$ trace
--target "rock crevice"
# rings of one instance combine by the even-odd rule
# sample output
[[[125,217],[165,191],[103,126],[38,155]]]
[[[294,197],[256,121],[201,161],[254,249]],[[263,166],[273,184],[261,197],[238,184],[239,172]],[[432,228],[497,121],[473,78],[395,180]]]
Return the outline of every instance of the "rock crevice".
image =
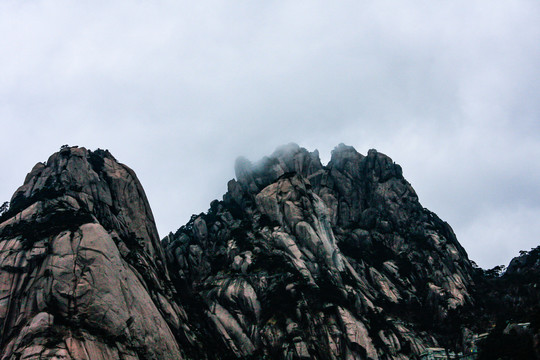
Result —
[[[468,258],[449,225],[421,205],[412,186],[404,179],[402,169],[385,155],[371,149],[365,156],[343,143],[334,148],[329,164],[322,165],[317,151],[312,152],[290,143],[254,164],[242,157],[235,163],[236,179],[230,181],[222,200],[214,200],[208,209],[160,241],[146,195],[133,170],[115,160],[109,151],[67,147],[34,167],[13,196],[9,210],[0,216],[0,360],[75,359],[79,360],[228,359],[342,359],[401,360],[415,359],[429,346],[465,350],[472,332],[487,328],[504,307],[517,319],[528,319],[538,304],[537,274],[538,248],[513,260],[506,274],[478,269]]]

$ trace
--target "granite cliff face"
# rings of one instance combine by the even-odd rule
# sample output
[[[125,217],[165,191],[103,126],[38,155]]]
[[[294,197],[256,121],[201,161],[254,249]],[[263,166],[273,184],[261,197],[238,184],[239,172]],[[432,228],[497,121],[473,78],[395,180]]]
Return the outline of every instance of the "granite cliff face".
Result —
[[[188,331],[186,316],[173,300],[176,295],[169,278],[164,253],[159,240],[152,214],[143,190],[132,170],[118,163],[107,151],[90,152],[83,148],[66,148],[50,157],[46,164],[40,163],[35,166],[12,198],[9,212],[3,215],[0,227],[0,356],[1,360],[14,359],[177,359],[185,358],[178,341]]]
[[[406,359],[420,353],[425,347],[437,345],[444,336],[434,324],[443,323],[449,313],[473,302],[469,289],[473,285],[470,262],[449,226],[420,205],[413,189],[403,177],[401,168],[388,157],[373,150],[365,157],[350,147],[340,145],[333,151],[330,163],[323,167],[316,152],[311,153],[294,144],[279,149],[271,156],[253,165],[243,158],[236,161],[236,180],[230,181],[223,201],[214,201],[208,213],[193,217],[189,223],[164,241],[169,264],[174,280],[204,303],[203,319],[216,343],[212,344],[217,354],[226,350],[234,357],[301,359]]]
[[[108,151],[71,147],[52,155],[46,164],[37,164],[13,196],[9,210],[0,217],[0,360],[69,359],[379,359],[413,359],[427,347],[440,346],[465,350],[467,335],[483,326],[465,314],[480,314],[501,296],[500,279],[490,279],[472,266],[449,225],[421,206],[412,187],[403,177],[401,168],[386,156],[371,149],[365,157],[352,148],[341,144],[333,151],[330,163],[323,167],[316,152],[310,152],[291,143],[255,164],[240,158],[236,165],[236,180],[231,180],[222,201],[213,201],[208,212],[193,216],[190,222],[160,242],[145,193],[132,170],[116,161]],[[537,253],[532,251],[509,267],[509,273],[520,274],[529,288],[538,268]],[[518,287],[505,304],[534,307],[535,288],[526,294]]]

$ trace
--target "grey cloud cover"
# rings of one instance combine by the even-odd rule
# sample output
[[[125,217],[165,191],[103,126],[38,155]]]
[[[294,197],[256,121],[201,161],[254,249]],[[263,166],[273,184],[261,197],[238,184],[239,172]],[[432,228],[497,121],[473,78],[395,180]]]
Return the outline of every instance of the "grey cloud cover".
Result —
[[[520,251],[540,244],[540,88],[540,4],[536,1],[476,1],[430,2],[426,1],[318,2],[254,2],[98,1],[4,1],[0,2],[0,121],[3,131],[0,200],[8,200],[32,166],[65,144],[105,148],[137,172],[151,202],[161,236],[177,229],[194,213],[205,211],[212,199],[221,197],[233,172],[235,158],[241,154],[254,161],[272,152],[277,146],[293,141],[311,150],[318,149],[326,162],[333,147],[343,141],[365,154],[370,147],[385,153],[403,166],[404,174],[418,192],[422,204],[450,223],[472,259],[485,268],[506,263]]]

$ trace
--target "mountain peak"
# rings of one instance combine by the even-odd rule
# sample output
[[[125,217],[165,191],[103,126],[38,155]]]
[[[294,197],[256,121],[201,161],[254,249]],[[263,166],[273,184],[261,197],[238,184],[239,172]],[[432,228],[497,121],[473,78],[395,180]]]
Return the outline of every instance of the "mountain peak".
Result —
[[[427,349],[443,347],[471,351],[472,329],[484,331],[489,322],[499,318],[500,307],[525,320],[537,309],[538,247],[513,261],[504,275],[496,279],[492,273],[474,268],[449,225],[421,205],[411,185],[403,178],[400,166],[387,156],[372,149],[365,156],[343,143],[334,148],[329,164],[322,166],[317,151],[310,152],[296,144],[287,144],[254,164],[242,157],[235,162],[236,180],[231,180],[222,201],[212,200],[209,211],[193,216],[190,221],[160,243],[147,199],[134,171],[119,162],[107,151],[64,146],[44,163],[36,164],[12,198],[12,206],[0,219],[0,360],[45,358],[137,360],[180,359],[222,360],[243,358],[403,360],[417,358]],[[532,334],[521,331],[532,343]]]
[[[65,197],[76,203],[80,210],[92,215],[110,231],[116,231],[121,237],[129,237],[131,232],[137,238],[146,240],[146,246],[152,257],[160,254],[159,238],[152,213],[144,191],[133,170],[117,161],[108,150],[102,150],[90,151],[83,147],[64,147],[58,152],[51,155],[45,164],[39,162],[27,176],[23,185],[16,191],[11,200],[10,212],[15,213],[23,210],[34,203]]]
[[[211,324],[219,324],[217,349],[224,346],[237,358],[270,355],[275,358],[316,359],[348,357],[361,359],[404,358],[416,356],[426,347],[438,345],[437,340],[416,329],[421,319],[445,321],[450,311],[475,303],[470,291],[473,285],[469,260],[449,227],[434,214],[423,208],[410,184],[402,176],[400,167],[387,156],[371,149],[365,157],[352,147],[341,144],[336,147],[327,166],[322,166],[317,152],[311,152],[294,144],[288,144],[254,164],[242,157],[236,163],[237,180],[230,181],[223,202],[213,202],[209,213],[196,216],[167,241],[169,267],[179,269],[177,281],[192,289],[209,289],[207,316]],[[424,307],[421,316],[410,310],[416,306]],[[331,344],[341,344],[340,350],[333,349]],[[430,328],[435,337],[439,330]]]
[[[0,289],[0,322],[3,326],[0,341],[0,348],[4,349],[2,359],[29,358],[34,353],[53,358],[85,359],[89,358],[128,359],[181,359],[182,355],[174,334],[180,332],[182,313],[177,312],[172,297],[175,292],[170,282],[165,257],[145,194],[134,172],[126,166],[117,162],[107,150],[91,151],[81,147],[63,147],[60,151],[52,155],[46,163],[38,163],[27,176],[24,183],[14,194],[9,212],[1,218],[6,220],[0,224],[0,283],[4,284]],[[115,339],[122,339],[122,344],[117,343]],[[46,334],[54,334],[53,339]]]
[[[260,190],[286,173],[295,172],[307,177],[323,168],[317,150],[311,152],[294,143],[290,143],[279,147],[269,156],[263,158],[256,163],[252,163],[244,157],[239,157],[236,161],[235,167],[236,179],[243,187],[253,193]]]

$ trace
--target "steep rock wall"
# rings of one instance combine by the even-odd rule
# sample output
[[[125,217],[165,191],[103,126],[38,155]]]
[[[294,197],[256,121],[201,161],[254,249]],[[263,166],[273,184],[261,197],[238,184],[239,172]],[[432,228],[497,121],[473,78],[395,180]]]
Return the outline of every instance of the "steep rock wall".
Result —
[[[107,151],[92,152],[82,148],[64,148],[50,157],[46,163],[38,163],[27,176],[24,183],[13,196],[9,212],[3,215],[0,227],[0,322],[1,330],[0,349],[1,359],[93,359],[183,359],[178,339],[187,339],[190,333],[184,313],[174,300],[175,291],[170,282],[164,255],[146,196],[133,171],[126,166],[118,163]]]
[[[413,189],[403,177],[401,168],[384,155],[372,150],[365,157],[346,145],[336,147],[328,166],[322,165],[317,154],[291,144],[253,165],[242,157],[236,164],[236,180],[230,181],[223,201],[213,201],[208,213],[193,217],[188,224],[166,238],[164,242],[171,271],[175,281],[204,303],[203,322],[211,324],[207,330],[216,343],[209,347],[210,356],[221,358],[228,352],[232,358],[321,359],[407,359],[416,356],[427,346],[437,346],[444,337],[434,325],[448,317],[449,313],[473,302],[469,289],[472,285],[470,262],[449,226],[420,205]]]

